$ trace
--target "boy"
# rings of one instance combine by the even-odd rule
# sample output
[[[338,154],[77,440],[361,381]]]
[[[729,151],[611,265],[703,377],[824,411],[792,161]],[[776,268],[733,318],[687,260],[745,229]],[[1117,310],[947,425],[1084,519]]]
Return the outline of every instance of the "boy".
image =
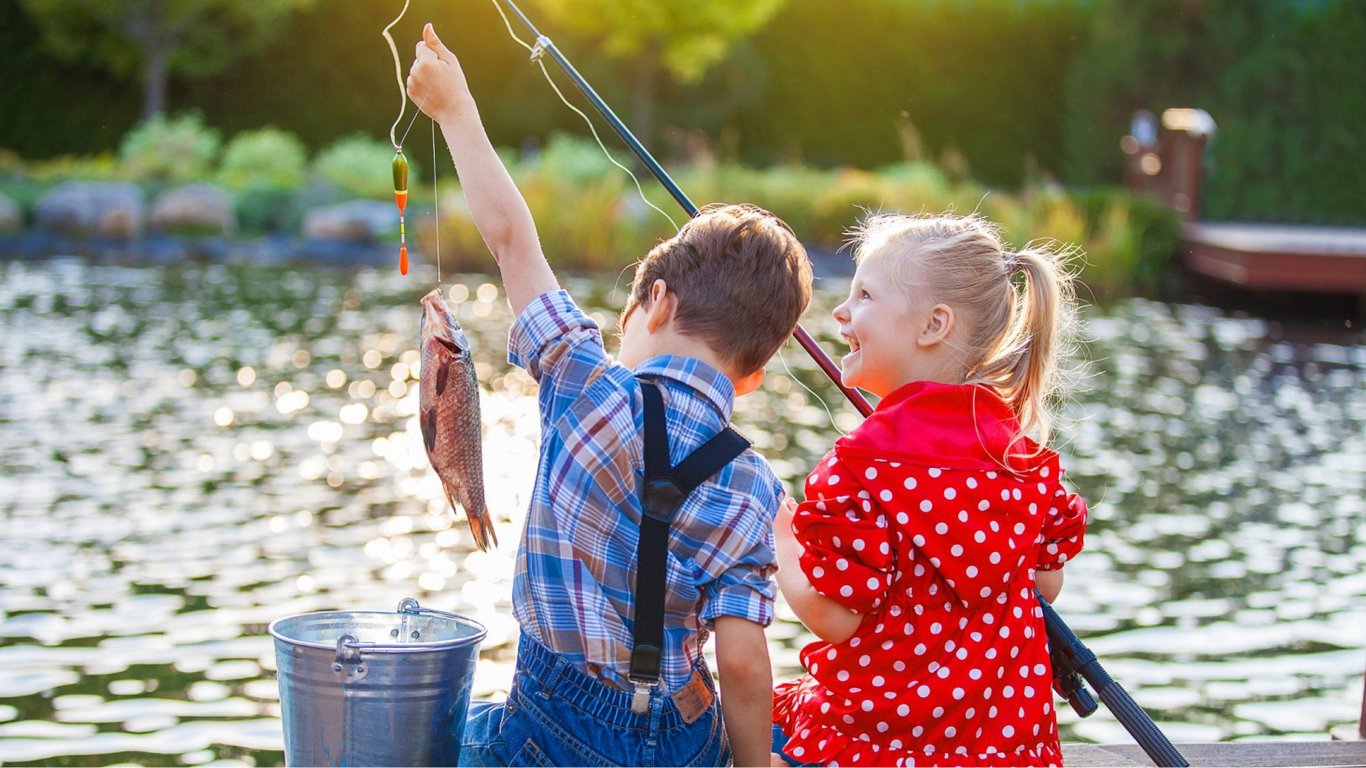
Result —
[[[519,552],[513,595],[514,613],[522,628],[514,683],[505,704],[474,702],[464,735],[461,764],[683,765],[728,763],[768,765],[773,687],[764,631],[774,612],[772,521],[782,497],[781,485],[764,459],[747,450],[677,498],[667,530],[667,556],[637,558],[643,515],[645,402],[656,388],[662,395],[668,465],[674,465],[727,428],[735,398],[761,385],[764,365],[791,333],[810,299],[812,273],[803,248],[781,220],[751,206],[725,206],[702,211],[673,238],[655,247],[639,265],[620,321],[621,347],[617,362],[606,356],[599,330],[560,288],[543,254],[529,210],[488,140],[458,61],[427,24],[408,79],[408,95],[441,125],[474,220],[498,263],[509,302],[518,317],[510,334],[509,359],[538,379],[542,427],[540,462]],[[638,560],[641,574],[663,561],[663,629],[656,679],[637,673],[632,654],[646,621],[637,590]],[[701,650],[711,631],[717,635],[720,704]]]

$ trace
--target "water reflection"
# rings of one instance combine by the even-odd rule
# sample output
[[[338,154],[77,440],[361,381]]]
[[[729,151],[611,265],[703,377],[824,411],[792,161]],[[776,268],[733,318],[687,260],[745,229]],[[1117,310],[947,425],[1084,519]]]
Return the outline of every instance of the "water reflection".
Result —
[[[499,697],[509,684],[516,628],[508,611],[513,546],[488,554],[474,551],[464,521],[452,519],[424,454],[416,422],[417,300],[432,276],[226,265],[133,269],[60,261],[0,266],[0,424],[0,513],[7,532],[0,591],[0,759],[10,764],[273,764],[282,761],[273,650],[263,628],[271,619],[315,609],[392,609],[403,596],[474,616],[488,626],[475,695]],[[1070,566],[1060,611],[1135,696],[1178,741],[1321,734],[1358,717],[1366,630],[1366,349],[1359,336],[1336,343],[1282,341],[1275,325],[1195,307],[1133,301],[1091,316],[1090,389],[1070,403],[1066,464],[1095,511],[1087,552]],[[497,287],[482,276],[450,283],[450,303],[475,345],[485,424],[486,486],[500,541],[515,543],[537,453],[534,383],[503,360],[509,313]],[[771,367],[767,388],[738,402],[737,422],[791,485],[856,417],[798,347],[791,344]],[[805,631],[786,612],[769,634],[780,677],[794,674]],[[1123,729],[1103,711],[1081,722],[1063,707],[1064,736],[1072,740],[1128,741]],[[570,287],[610,329],[621,294],[605,281],[569,280]],[[838,279],[821,292],[807,326],[832,352],[836,347],[828,311],[843,291]]]

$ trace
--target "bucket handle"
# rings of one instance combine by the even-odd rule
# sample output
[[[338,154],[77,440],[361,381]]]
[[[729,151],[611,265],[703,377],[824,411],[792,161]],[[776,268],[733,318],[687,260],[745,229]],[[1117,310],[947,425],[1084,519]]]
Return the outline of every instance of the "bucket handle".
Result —
[[[376,645],[371,642],[362,643],[356,636],[347,633],[342,635],[337,639],[336,654],[332,668],[334,673],[344,676],[349,679],[356,680],[364,677],[367,671],[361,652],[361,648]]]
[[[469,621],[465,617],[455,613],[429,608],[424,608],[419,605],[416,599],[409,597],[401,600],[396,611],[401,614],[418,615],[426,614],[438,616],[459,621]]]

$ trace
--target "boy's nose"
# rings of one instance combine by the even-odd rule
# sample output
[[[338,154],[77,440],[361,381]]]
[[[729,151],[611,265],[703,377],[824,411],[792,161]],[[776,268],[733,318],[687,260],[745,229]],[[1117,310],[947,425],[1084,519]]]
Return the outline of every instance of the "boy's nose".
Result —
[[[838,321],[843,322],[847,316],[847,312],[845,310],[845,303],[841,303],[834,308],[831,315]]]

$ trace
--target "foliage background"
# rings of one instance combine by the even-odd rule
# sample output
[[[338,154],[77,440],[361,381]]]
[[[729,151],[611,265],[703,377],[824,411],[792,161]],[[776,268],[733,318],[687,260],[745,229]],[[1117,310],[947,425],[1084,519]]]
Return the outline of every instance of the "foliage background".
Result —
[[[1207,218],[1366,224],[1366,202],[1357,178],[1366,160],[1366,5],[1357,0],[843,0],[839,3],[791,0],[753,37],[740,41],[694,84],[663,78],[655,93],[655,135],[642,137],[667,162],[692,157],[702,148],[724,160],[760,167],[778,163],[867,169],[901,161],[932,160],[952,176],[1000,187],[1053,178],[1075,188],[1119,183],[1119,142],[1135,109],[1192,106],[1207,109],[1220,127],[1210,150],[1204,207]],[[397,107],[392,67],[379,32],[401,3],[320,0],[290,15],[267,50],[220,76],[171,83],[171,111],[194,108],[225,137],[271,125],[298,136],[312,153],[354,132],[385,137]],[[46,51],[17,0],[0,0],[0,69],[7,85],[0,93],[0,147],[30,158],[106,151],[137,123],[138,85],[115,79],[91,63],[64,63]],[[581,123],[553,97],[521,47],[512,43],[491,2],[476,0],[416,0],[394,32],[397,41],[416,41],[422,22],[432,19],[464,62],[495,143],[516,148],[542,145],[556,131],[585,132]],[[526,7],[611,105],[630,105],[638,60],[601,56],[600,41],[555,28],[549,15],[528,0]]]

